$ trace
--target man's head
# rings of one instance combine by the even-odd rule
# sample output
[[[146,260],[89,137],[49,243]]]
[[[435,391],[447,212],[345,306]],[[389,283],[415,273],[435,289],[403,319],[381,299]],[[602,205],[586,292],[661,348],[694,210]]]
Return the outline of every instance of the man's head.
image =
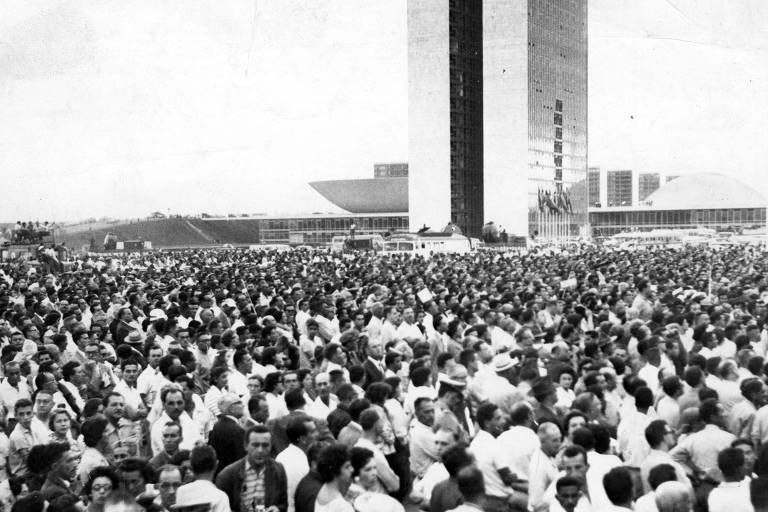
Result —
[[[645,428],[645,438],[651,448],[654,449],[666,451],[675,446],[676,442],[675,433],[664,420],[654,420]]]
[[[5,363],[4,368],[6,378],[8,383],[12,386],[17,386],[20,381],[21,377],[21,369],[19,363],[15,361],[12,361]]]
[[[161,400],[165,412],[172,421],[177,421],[184,411],[185,406],[185,402],[182,390],[176,386],[166,386],[161,391]]]
[[[477,422],[481,429],[496,437],[503,431],[504,425],[504,419],[501,410],[494,403],[485,402],[480,405],[477,410]]]
[[[65,481],[72,482],[76,479],[79,461],[79,457],[77,453],[70,450],[70,443],[52,443],[48,445],[48,452],[46,455],[50,463],[50,470],[52,474]]]
[[[616,506],[623,506],[631,509],[634,493],[632,476],[626,467],[620,466],[613,468],[603,476],[603,485],[607,496],[612,503]]]
[[[373,338],[368,341],[366,349],[366,352],[368,356],[376,360],[381,360],[384,354],[383,344],[380,338]]]
[[[719,469],[720,469],[726,482],[737,482],[743,480],[745,473],[745,461],[743,451],[737,448],[726,448],[719,453],[717,461]]]
[[[585,482],[586,473],[589,467],[587,460],[586,452],[581,446],[575,445],[570,445],[563,452],[560,468],[566,475],[578,478],[581,482]]]
[[[218,466],[218,461],[215,450],[211,446],[205,445],[199,445],[192,449],[190,453],[190,466],[193,473],[197,476],[209,474],[213,474]]]
[[[135,358],[131,358],[126,360],[122,364],[122,376],[124,381],[128,384],[132,386],[136,384],[139,375],[141,370],[139,362]]]
[[[437,454],[440,457],[448,448],[456,443],[458,439],[458,433],[444,428],[440,428],[435,434],[435,443]]]
[[[119,393],[115,392],[111,392],[103,398],[104,414],[109,420],[115,422],[124,417],[125,409],[125,398]]]
[[[562,507],[567,512],[574,512],[576,506],[582,495],[582,482],[577,478],[570,476],[561,476],[556,483],[556,498]]]
[[[166,422],[161,431],[164,451],[170,454],[173,454],[177,452],[182,441],[182,429],[181,424],[175,421]]]
[[[429,427],[433,426],[435,418],[435,408],[433,400],[428,397],[419,397],[414,403],[415,413],[419,422]]]
[[[228,415],[238,419],[242,417],[244,412],[244,409],[242,401],[235,393],[225,393],[218,399],[218,407],[221,414]]]
[[[555,457],[560,448],[562,440],[562,435],[558,426],[550,422],[545,422],[540,424],[537,431],[540,442],[541,449],[548,457]]]
[[[121,481],[129,493],[135,497],[139,495],[145,491],[145,487],[148,482],[152,481],[152,470],[147,461],[139,458],[129,458],[120,462],[118,468]]]
[[[325,397],[329,396],[330,392],[330,377],[328,373],[323,372],[315,375],[315,381],[314,386],[316,391],[320,397]]]
[[[35,396],[35,407],[37,411],[38,416],[43,417],[47,417],[52,410],[54,405],[53,398],[53,393],[47,389],[39,389]]]
[[[476,466],[472,465],[460,469],[457,474],[456,479],[459,490],[461,492],[464,502],[477,503],[481,502],[485,493],[485,488],[483,474]]]
[[[262,467],[269,456],[271,449],[271,434],[267,427],[262,425],[257,425],[247,430],[245,438],[245,445],[248,461],[253,466]]]
[[[182,484],[182,473],[179,467],[172,465],[167,465],[160,468],[158,474],[158,486],[160,493],[161,502],[164,508],[169,510],[176,502],[176,493],[178,489]]]
[[[678,481],[670,481],[660,484],[654,491],[655,497],[655,501],[658,512],[689,512],[692,508],[690,493],[686,485]]]
[[[305,451],[312,442],[316,440],[317,436],[317,429],[314,421],[311,417],[303,415],[296,415],[291,418],[286,426],[286,435],[289,442]]]

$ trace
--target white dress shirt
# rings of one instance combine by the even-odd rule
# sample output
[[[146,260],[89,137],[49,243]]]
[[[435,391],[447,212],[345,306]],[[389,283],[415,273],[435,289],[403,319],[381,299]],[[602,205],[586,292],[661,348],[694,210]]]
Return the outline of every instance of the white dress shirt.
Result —
[[[513,495],[514,491],[512,488],[504,484],[499,471],[509,467],[509,462],[505,451],[491,434],[483,430],[479,430],[469,447],[471,452],[475,455],[477,466],[482,472],[484,477],[485,483],[486,495],[505,499]]]
[[[508,460],[510,469],[522,480],[529,480],[529,472],[532,454],[540,447],[540,441],[537,434],[530,428],[522,426],[512,426],[498,437],[496,441],[504,452],[508,454]]]
[[[308,474],[310,469],[307,457],[304,451],[294,444],[290,444],[285,449],[278,454],[275,460],[283,465],[286,475],[287,481],[288,503],[287,512],[295,512],[295,494],[298,484],[304,476]]]

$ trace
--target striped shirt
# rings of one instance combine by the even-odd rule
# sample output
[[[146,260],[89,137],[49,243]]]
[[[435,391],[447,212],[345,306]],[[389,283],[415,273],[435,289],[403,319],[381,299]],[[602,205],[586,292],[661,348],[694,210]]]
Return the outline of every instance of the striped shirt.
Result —
[[[265,465],[258,469],[254,468],[246,458],[245,467],[245,479],[241,496],[241,500],[242,510],[249,512],[255,512],[257,506],[263,506],[265,503]]]

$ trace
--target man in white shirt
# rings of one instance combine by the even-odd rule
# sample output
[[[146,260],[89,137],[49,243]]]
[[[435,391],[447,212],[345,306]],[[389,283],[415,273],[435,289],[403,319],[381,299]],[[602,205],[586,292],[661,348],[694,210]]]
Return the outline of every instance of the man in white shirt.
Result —
[[[529,485],[528,489],[529,499],[529,508],[535,509],[543,503],[543,497],[546,490],[558,477],[558,467],[555,458],[560,448],[562,440],[562,435],[558,426],[550,422],[544,422],[538,428],[539,447],[531,455],[529,470]]]
[[[644,432],[645,437],[651,449],[649,454],[644,458],[640,464],[640,470],[644,493],[651,491],[651,487],[649,480],[650,471],[655,467],[661,464],[670,464],[675,470],[677,480],[685,484],[692,490],[692,487],[684,469],[681,465],[673,460],[669,453],[670,449],[676,445],[677,440],[674,430],[663,420],[654,420],[646,428]]]
[[[330,412],[336,409],[338,402],[338,398],[331,393],[330,374],[323,372],[315,375],[315,391],[319,394],[311,406],[311,415],[320,420],[325,420]]]
[[[512,426],[498,436],[497,442],[503,451],[508,454],[508,460],[511,471],[521,480],[529,480],[529,468],[532,455],[540,445],[540,440],[533,428],[534,423],[533,412],[529,404],[525,402],[519,402],[512,406],[509,419]]]
[[[158,368],[160,360],[163,355],[163,351],[161,347],[157,346],[152,346],[149,350],[147,360],[147,366],[140,374],[137,381],[137,389],[144,399],[146,405],[151,405],[154,401],[154,396],[152,396],[152,391],[155,387],[157,381],[162,378]]]
[[[512,485],[518,478],[512,471],[505,451],[496,439],[503,429],[504,419],[500,409],[495,405],[487,402],[480,405],[477,410],[477,423],[480,428],[470,446],[470,451],[475,455],[477,466],[482,473],[485,484],[486,499],[492,503],[489,507],[506,507],[514,503],[525,509],[527,499],[517,496]]]
[[[229,499],[226,493],[216,487],[213,482],[214,474],[218,465],[215,451],[210,446],[203,445],[192,448],[190,455],[190,464],[195,480],[179,487],[176,493],[176,504],[191,503],[195,504],[202,503],[211,503],[210,512],[231,512]]]
[[[290,444],[278,454],[275,460],[283,465],[286,473],[288,497],[288,505],[287,512],[295,512],[294,498],[297,487],[302,478],[308,474],[310,469],[306,451],[308,447],[317,436],[317,431],[315,423],[309,416],[299,415],[291,417],[286,427],[286,434]]]
[[[398,339],[397,331],[398,327],[401,322],[400,313],[395,306],[387,306],[384,310],[385,319],[381,328],[381,336],[382,342],[386,347],[386,344],[394,340]]]
[[[150,437],[151,441],[151,446],[153,455],[159,454],[163,449],[163,444],[162,431],[166,423],[173,421],[178,422],[182,428],[182,441],[180,445],[180,449],[191,450],[194,446],[203,441],[198,427],[187,412],[185,412],[185,401],[182,391],[178,387],[168,386],[161,390],[160,394],[160,398],[163,405],[163,414],[152,424]]]
[[[424,335],[415,323],[415,317],[413,308],[407,306],[402,313],[403,320],[397,328],[397,337],[409,343],[412,347],[416,342],[426,340]]]
[[[723,482],[711,491],[708,497],[708,512],[752,512],[753,510],[750,500],[750,494],[749,479],[745,479],[744,455],[742,451],[737,448],[726,448],[718,454],[717,463],[723,477]]]
[[[375,302],[371,308],[372,315],[366,326],[365,331],[369,340],[374,339],[380,339],[382,333],[384,314],[384,306],[379,302]]]
[[[137,379],[139,374],[140,364],[134,359],[127,359],[122,362],[122,377],[115,386],[115,392],[120,393],[124,398],[127,415],[127,418],[134,421],[146,417],[148,412],[137,386]]]
[[[227,385],[230,391],[234,392],[241,398],[249,394],[248,385],[248,378],[251,374],[253,363],[251,355],[244,349],[239,349],[234,353],[233,360],[234,369],[230,372]]]
[[[19,363],[15,361],[9,361],[4,366],[5,377],[0,384],[0,401],[8,413],[8,419],[15,418],[14,408],[17,401],[21,399],[31,400],[31,393],[26,380],[21,379],[21,372]]]
[[[438,461],[437,447],[435,443],[435,433],[433,429],[435,416],[435,408],[433,399],[425,397],[421,397],[416,400],[414,405],[416,418],[412,421],[410,429],[410,463],[411,473],[417,476],[415,478],[421,478],[429,467],[434,463]]]

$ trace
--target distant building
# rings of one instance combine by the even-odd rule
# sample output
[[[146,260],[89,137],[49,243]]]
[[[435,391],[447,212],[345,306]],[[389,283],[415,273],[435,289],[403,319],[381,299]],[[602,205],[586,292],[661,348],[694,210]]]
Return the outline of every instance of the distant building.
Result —
[[[408,163],[376,163],[374,166],[374,178],[408,177]]]
[[[600,169],[595,167],[589,167],[587,175],[587,185],[588,207],[598,207],[601,205],[600,182]]]
[[[597,238],[608,237],[618,233],[636,231],[649,231],[655,229],[685,229],[708,228],[720,231],[736,231],[766,228],[766,199],[752,188],[735,179],[723,175],[703,173],[681,176],[671,182],[667,182],[655,192],[648,196],[643,204],[636,206],[612,206],[590,209],[589,217],[593,236]]]
[[[606,205],[610,207],[615,206],[632,206],[633,182],[633,171],[629,170],[612,170],[606,172],[607,196],[607,200]]]
[[[670,175],[666,176],[666,182],[669,182],[679,177],[679,175]]]
[[[659,189],[661,182],[660,175],[657,173],[640,173],[638,177],[638,188],[639,190],[638,195],[639,201],[643,201],[654,192]]]

